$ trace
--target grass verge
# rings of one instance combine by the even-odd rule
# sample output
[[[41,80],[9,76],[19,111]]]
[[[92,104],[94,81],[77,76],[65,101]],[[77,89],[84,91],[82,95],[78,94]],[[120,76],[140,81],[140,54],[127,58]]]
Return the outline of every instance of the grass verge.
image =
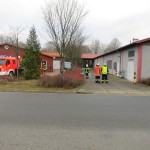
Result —
[[[6,90],[21,91],[39,91],[43,92],[41,91],[46,92],[46,91],[50,92],[53,91],[51,92],[58,91],[66,91],[70,92],[75,90],[76,89],[71,89],[55,88],[49,88],[39,87],[38,84],[38,80],[17,80],[13,82],[7,82],[7,84],[0,84],[0,90],[4,90],[8,91]]]

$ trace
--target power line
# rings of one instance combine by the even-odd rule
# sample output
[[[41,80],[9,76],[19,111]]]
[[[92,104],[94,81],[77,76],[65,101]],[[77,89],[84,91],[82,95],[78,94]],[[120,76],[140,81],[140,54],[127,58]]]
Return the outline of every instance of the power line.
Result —
[[[47,42],[51,41],[47,39],[38,31],[40,30],[36,29],[39,34],[40,34],[43,39],[45,39]]]

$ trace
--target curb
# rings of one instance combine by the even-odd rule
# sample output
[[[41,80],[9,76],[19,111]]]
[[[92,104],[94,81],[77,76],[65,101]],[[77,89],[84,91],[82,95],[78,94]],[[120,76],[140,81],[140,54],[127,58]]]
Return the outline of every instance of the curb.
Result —
[[[31,91],[25,90],[0,90],[0,94],[2,92],[7,92],[5,93],[10,92],[25,93],[43,93],[58,94],[89,94],[98,95],[113,96],[150,96],[150,92],[128,92],[130,91],[122,92],[121,91],[119,92],[115,91],[111,92],[109,91],[108,93],[108,91],[94,92],[78,91],[74,90],[76,91],[70,91],[72,92],[68,91],[33,91],[29,90]]]
[[[112,92],[108,91],[94,92],[88,92],[82,91],[78,91],[77,94],[94,94],[103,95],[114,96],[118,96],[116,95],[121,96],[150,96],[150,92],[142,92],[136,91],[138,92],[134,91],[133,92],[127,91],[126,92],[120,91],[110,91]]]
[[[24,93],[46,93],[59,94],[76,94],[76,91],[38,91],[32,90],[34,91],[30,90],[0,90],[0,94],[2,92],[7,92],[5,93],[9,92],[13,92]]]
[[[75,91],[77,94],[81,88],[82,90],[83,86],[84,86],[88,83],[86,81],[85,83],[81,85],[77,88],[76,87]]]

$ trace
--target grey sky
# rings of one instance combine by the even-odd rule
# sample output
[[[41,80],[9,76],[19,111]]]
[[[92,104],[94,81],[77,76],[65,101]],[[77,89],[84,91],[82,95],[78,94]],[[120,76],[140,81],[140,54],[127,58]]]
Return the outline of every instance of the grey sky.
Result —
[[[104,43],[108,43],[114,38],[118,38],[123,45],[128,44],[132,38],[137,38],[141,39],[149,37],[150,29],[150,18],[149,20],[150,12],[150,0],[77,0],[82,3],[83,1],[86,5],[87,10],[88,8],[89,13],[85,20],[85,33],[89,35],[89,38],[87,42],[89,44],[91,40],[96,39],[100,40],[100,42]],[[28,36],[29,30],[34,23],[37,30],[38,36],[41,43],[43,46],[49,38],[44,29],[44,22],[42,12],[42,8],[45,4],[45,0],[1,0],[0,11],[0,33],[9,33],[9,26],[14,27],[18,27],[27,28],[22,33],[20,39],[25,41]],[[49,1],[55,1],[51,0]]]

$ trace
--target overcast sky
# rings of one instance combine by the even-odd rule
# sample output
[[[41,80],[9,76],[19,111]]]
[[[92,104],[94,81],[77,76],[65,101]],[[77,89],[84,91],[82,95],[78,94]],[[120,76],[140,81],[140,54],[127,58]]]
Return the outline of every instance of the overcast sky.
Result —
[[[110,42],[114,38],[118,38],[122,45],[122,46],[128,44],[134,38],[142,39],[150,37],[150,0],[77,0],[85,3],[89,13],[86,18],[84,24],[85,22],[85,33],[90,36],[87,42],[89,44],[92,40],[97,39],[102,43],[106,44]],[[45,0],[0,0],[1,4],[0,5],[0,33],[9,33],[10,28],[20,27],[25,29],[22,33],[19,38],[24,41],[28,36],[29,30],[34,24],[37,30],[38,38],[43,46],[48,40],[50,40],[44,29],[44,21],[42,11],[42,9],[45,5]],[[55,1],[51,0],[49,1]]]

